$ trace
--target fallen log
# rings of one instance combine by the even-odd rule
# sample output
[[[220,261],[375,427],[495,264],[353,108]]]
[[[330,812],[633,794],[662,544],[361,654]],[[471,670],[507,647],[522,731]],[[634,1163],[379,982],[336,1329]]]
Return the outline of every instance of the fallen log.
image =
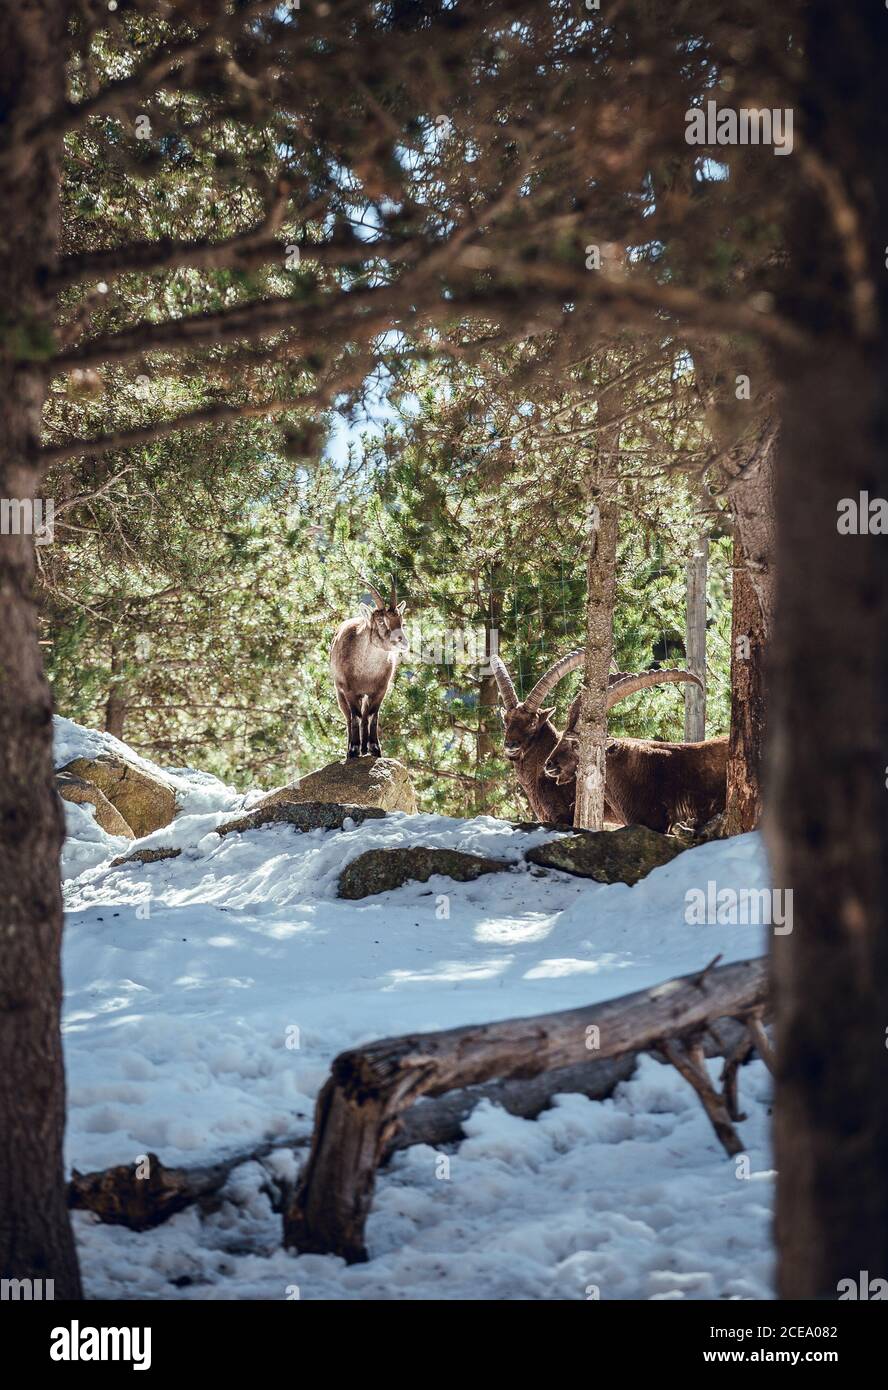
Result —
[[[164,1165],[154,1153],[146,1154],[147,1164],[120,1165],[84,1173],[74,1170],[68,1186],[68,1207],[91,1211],[104,1223],[122,1225],[138,1231],[154,1228],[195,1202],[210,1211],[218,1205],[219,1194],[233,1171],[247,1162],[261,1162],[279,1152],[309,1148],[311,1133],[298,1133],[266,1140],[212,1163],[187,1168]],[[632,1077],[640,1055],[634,1052],[615,1058],[592,1060],[523,1080],[496,1081],[451,1091],[439,1097],[424,1099],[402,1115],[400,1125],[382,1160],[386,1163],[394,1153],[421,1143],[435,1148],[465,1139],[463,1124],[480,1102],[486,1100],[513,1115],[532,1120],[549,1107],[558,1094],[581,1094],[594,1101],[610,1097],[618,1084]],[[705,1055],[737,1059],[732,1064],[735,1071],[739,1060],[738,1048],[748,1053],[753,1046],[743,1025],[727,1018],[715,1036],[707,1035],[704,1044]],[[272,1204],[278,1211],[290,1198],[285,1182],[277,1179],[282,1196]]]
[[[143,1154],[137,1162],[84,1173],[73,1170],[67,1191],[68,1208],[92,1211],[103,1223],[123,1225],[137,1231],[153,1228],[193,1203],[209,1201],[223,1188],[232,1171],[249,1161],[261,1161],[276,1151],[309,1143],[305,1133],[264,1141],[248,1150],[242,1150],[212,1164],[189,1168],[167,1166],[153,1153]]]
[[[493,1080],[526,1080],[557,1069],[588,1063],[591,1049],[597,1062],[653,1048],[669,1040],[699,1039],[716,1020],[748,1017],[765,1007],[768,963],[762,959],[736,963],[678,978],[628,996],[581,1009],[382,1040],[338,1055],[317,1101],[311,1149],[298,1186],[284,1218],[284,1243],[303,1252],[334,1253],[351,1262],[365,1261],[364,1228],[372,1201],[376,1170],[398,1136],[404,1112],[418,1099]]]

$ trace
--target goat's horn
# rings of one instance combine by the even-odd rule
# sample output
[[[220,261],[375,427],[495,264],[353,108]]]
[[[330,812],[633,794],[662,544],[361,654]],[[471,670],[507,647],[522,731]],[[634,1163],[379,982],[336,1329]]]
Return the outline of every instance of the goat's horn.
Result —
[[[549,693],[564,676],[585,663],[585,649],[577,649],[567,654],[554,663],[537,682],[524,701],[525,708],[532,711],[538,710]]]
[[[620,673],[617,679],[610,684],[607,696],[607,708],[610,709],[618,702],[641,689],[658,684],[688,682],[696,683],[702,691],[704,687],[702,680],[696,675],[687,671],[676,669],[663,669],[631,674]]]
[[[376,600],[378,607],[385,609],[386,603],[379,589],[368,579],[362,575],[362,580],[366,585]]]
[[[504,706],[508,710],[514,709],[518,704],[518,698],[512,681],[507,669],[499,656],[491,653],[490,660],[490,665],[496,680]]]
[[[391,590],[390,607],[394,609],[397,607],[397,598],[396,585],[394,576],[390,576]]]

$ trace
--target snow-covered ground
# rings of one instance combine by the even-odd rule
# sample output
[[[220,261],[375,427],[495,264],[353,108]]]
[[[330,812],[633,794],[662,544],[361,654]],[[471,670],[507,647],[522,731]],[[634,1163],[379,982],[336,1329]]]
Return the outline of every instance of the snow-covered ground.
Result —
[[[520,856],[552,832],[523,833],[496,819],[394,814],[341,832],[300,833],[284,825],[219,839],[213,828],[250,801],[205,773],[164,772],[176,785],[182,810],[173,825],[137,843],[181,848],[178,859],[110,868],[110,860],[134,847],[99,830],[88,807],[67,805],[65,987],[65,1038],[69,1091],[68,1162],[82,1171],[135,1160],[152,1150],[167,1164],[196,1165],[272,1137],[310,1131],[314,1099],[336,1052],[371,1038],[572,1007],[616,996],[700,967],[720,951],[725,961],[761,954],[766,945],[761,927],[686,925],[684,896],[688,888],[767,886],[765,858],[756,835],[691,850],[630,889],[531,869]],[[772,1178],[767,1140],[769,1078],[758,1061],[741,1073],[747,1164],[727,1161],[687,1083],[670,1070],[649,1059],[604,1103],[567,1095],[535,1121],[519,1120],[485,1103],[475,1109],[462,1144],[448,1148],[449,1170],[427,1146],[400,1153],[380,1176],[368,1229],[369,1263],[348,1269],[338,1258],[286,1254],[262,1167],[245,1163],[232,1175],[221,1210],[207,1217],[192,1208],[152,1232],[136,1234],[75,1214],[86,1288],[92,1297],[211,1298],[451,1299],[584,1299],[597,1287],[602,1299],[769,1297]],[[508,859],[516,868],[463,885],[442,877],[353,903],[335,898],[341,867],[369,848],[422,844],[458,848]],[[133,752],[114,740],[58,720],[57,765],[102,751]],[[274,1161],[290,1177],[299,1160],[282,1150]]]

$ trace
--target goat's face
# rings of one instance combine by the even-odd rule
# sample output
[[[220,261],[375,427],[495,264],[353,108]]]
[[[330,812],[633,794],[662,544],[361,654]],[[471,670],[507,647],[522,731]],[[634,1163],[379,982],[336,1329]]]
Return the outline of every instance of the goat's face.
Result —
[[[557,785],[565,785],[575,780],[579,761],[579,736],[575,733],[569,731],[564,733],[545,763],[544,770],[546,776],[554,780]]]
[[[405,601],[393,606],[389,606],[383,609],[378,607],[373,611],[370,617],[371,628],[375,641],[389,651],[405,655],[409,650],[409,644],[403,626],[403,613],[406,606]]]
[[[554,711],[554,707],[537,710],[528,710],[522,702],[507,711],[500,707],[500,715],[504,728],[504,756],[516,762],[524,756],[540,728],[548,719]]]

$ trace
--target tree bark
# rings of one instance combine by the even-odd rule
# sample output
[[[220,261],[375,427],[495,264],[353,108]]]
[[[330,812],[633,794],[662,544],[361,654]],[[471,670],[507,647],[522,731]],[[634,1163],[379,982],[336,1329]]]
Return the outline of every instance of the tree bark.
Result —
[[[732,454],[729,466],[734,477],[727,487],[727,494],[745,566],[760,609],[763,638],[767,642],[773,623],[777,553],[774,505],[774,464],[779,442],[779,430],[771,398],[753,438],[744,437]]]
[[[731,662],[731,711],[727,774],[725,829],[728,836],[754,830],[760,821],[762,810],[762,782],[765,730],[764,646],[765,634],[760,602],[746,565],[738,538],[735,534],[732,591]]]
[[[615,588],[618,523],[616,506],[603,500],[600,504],[600,525],[591,538],[587,568],[586,634],[584,676],[578,725],[579,735],[579,755],[574,825],[579,828],[602,830],[604,822],[605,800],[607,721],[607,695],[612,654],[612,631]]]
[[[888,284],[884,263],[888,207],[888,174],[872,153],[888,142],[888,116],[879,53],[885,54],[885,13],[873,6],[839,7],[815,0],[803,12],[798,39],[807,64],[804,107],[795,113],[808,156],[835,173],[845,205],[838,219],[813,182],[801,185],[787,239],[792,258],[782,303],[816,343],[816,354],[786,353],[778,363],[783,389],[777,508],[780,566],[772,650],[767,831],[775,883],[794,892],[794,930],[773,943],[777,1014],[776,1118],[778,1289],[781,1298],[836,1299],[838,1281],[865,1270],[888,1274],[888,1110],[886,1103],[888,967],[888,791],[888,540],[884,535],[837,533],[838,504],[863,492],[888,499],[886,388]]]
[[[737,434],[737,410],[723,412],[731,374],[728,364],[731,346],[729,341],[717,355],[711,348],[700,349],[696,355],[702,388],[710,404],[712,425],[724,456],[719,470],[734,525],[734,557],[732,603],[731,717],[725,824],[728,835],[756,829],[762,813],[762,776],[766,719],[766,656],[773,619],[777,558],[774,507],[774,471],[779,439],[779,426],[772,379],[766,377],[767,387],[758,394],[758,414],[751,426]]]
[[[79,1273],[65,1200],[62,1151],[65,1093],[59,1020],[61,1000],[60,952],[62,923],[59,863],[64,821],[53,781],[51,696],[42,668],[33,591],[34,551],[30,535],[0,535],[0,866],[0,1272],[4,1278],[52,1278],[57,1299],[80,1297]],[[39,287],[55,260],[58,231],[59,150],[38,154],[18,177],[10,177],[8,164],[0,167],[0,197],[4,210],[0,240],[0,407],[4,448],[0,460],[0,498],[32,501],[41,486],[35,454],[39,441],[46,380],[41,362],[51,349],[52,297]],[[36,121],[64,100],[64,58],[68,5],[57,0],[31,0],[0,11],[0,104],[9,123],[24,114]]]
[[[607,725],[607,696],[612,660],[613,614],[615,598],[618,531],[618,510],[613,498],[614,477],[618,474],[620,430],[619,426],[608,432],[590,469],[589,484],[589,533],[587,559],[586,624],[584,675],[578,724],[579,744],[574,825],[579,828],[601,830],[604,826]],[[606,414],[618,411],[618,391],[602,392],[598,410]]]
[[[706,703],[706,677],[707,671],[706,648],[708,547],[708,534],[704,532],[698,537],[694,553],[687,566],[686,646],[687,668],[703,680],[703,690],[691,683],[685,685],[684,739],[687,743],[705,740]]]
[[[127,707],[126,694],[119,674],[121,665],[117,646],[112,641],[111,654],[111,676],[105,710],[105,731],[122,740],[124,735]]]

